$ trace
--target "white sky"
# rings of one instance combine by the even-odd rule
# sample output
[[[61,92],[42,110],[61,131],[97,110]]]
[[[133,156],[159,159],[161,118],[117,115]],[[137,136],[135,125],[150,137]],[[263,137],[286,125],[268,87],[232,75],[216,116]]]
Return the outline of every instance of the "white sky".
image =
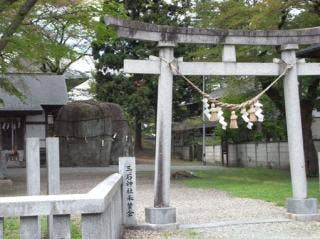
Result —
[[[92,57],[90,56],[85,56],[76,62],[71,65],[70,68],[72,70],[76,70],[82,72],[91,72],[95,70],[94,61]]]

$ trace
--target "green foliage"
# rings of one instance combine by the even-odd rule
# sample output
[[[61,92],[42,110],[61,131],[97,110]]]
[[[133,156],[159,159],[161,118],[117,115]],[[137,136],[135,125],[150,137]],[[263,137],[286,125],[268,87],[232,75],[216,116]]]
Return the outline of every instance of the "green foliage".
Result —
[[[239,29],[287,29],[320,26],[320,5],[318,1],[308,1],[296,0],[290,1],[268,0],[257,1],[237,0],[214,1],[208,0],[198,0],[194,9],[196,16],[195,26],[200,27]],[[226,137],[230,140],[236,142],[246,141],[282,140],[286,138],[284,105],[282,84],[279,83],[268,92],[261,100],[264,105],[265,122],[261,125],[255,126],[255,130],[251,131],[247,130],[241,119],[238,120],[239,126],[239,130],[228,130],[224,133],[220,126],[217,131],[217,135],[221,137]],[[250,98],[271,83],[274,78],[263,77],[247,78],[240,77],[237,79],[224,77],[220,83],[226,90],[226,95],[222,100],[231,103],[239,103]],[[280,58],[279,48],[264,46],[237,46],[237,61],[242,62],[271,62],[273,58]],[[194,60],[217,61],[221,61],[221,55],[222,51],[221,46],[210,47],[208,46],[201,46],[187,55]],[[310,77],[307,79],[300,79],[301,97],[302,100],[308,100],[317,106],[319,101],[317,97],[320,93],[318,88],[318,94],[310,94],[310,87],[314,82],[315,78]],[[244,85],[248,85],[250,87],[244,90]],[[215,78],[213,82],[218,81]]]
[[[208,171],[197,172],[196,174],[200,178],[196,178],[184,180],[185,184],[191,187],[200,188],[214,188],[231,193],[233,196],[246,198],[259,199],[266,201],[275,203],[280,206],[284,206],[286,199],[292,195],[291,188],[291,181],[289,172],[281,170],[260,168],[222,168],[224,169],[219,169]],[[308,179],[308,193],[310,197],[314,197],[320,199],[319,187],[317,178]]]
[[[24,95],[11,83],[8,79],[4,77],[0,77],[0,88],[16,96],[22,100],[24,99]],[[0,99],[0,104],[3,104],[3,102],[1,98]]]
[[[94,58],[98,61],[96,65],[97,71],[95,77],[96,83],[93,89],[96,96],[99,100],[117,103],[121,105],[124,110],[128,115],[128,119],[137,131],[141,130],[141,124],[146,123],[149,125],[153,125],[156,108],[157,96],[157,76],[143,75],[131,75],[123,74],[122,69],[124,59],[144,59],[151,55],[158,55],[158,50],[155,43],[149,43],[130,40],[115,39],[113,34],[107,37],[102,33],[96,33],[97,40],[92,45]],[[141,1],[118,1],[118,3],[123,3],[127,15],[124,17],[122,11],[111,14],[125,18],[160,24],[177,25],[188,25],[189,17],[181,19],[185,14],[190,4],[189,1],[173,1],[170,4],[165,1],[157,1],[153,0]],[[175,90],[175,96],[182,97],[183,93]],[[176,100],[175,105],[181,102]],[[145,128],[149,133],[150,128]]]
[[[9,239],[19,239],[20,237],[20,222],[19,218],[5,218],[4,229],[4,238]],[[71,220],[71,237],[74,239],[80,239],[81,237],[81,221],[79,217],[72,217]],[[41,238],[48,238],[48,230],[47,217],[42,215],[41,220]]]
[[[91,43],[96,36],[105,38],[115,33],[112,30],[106,31],[105,24],[99,21],[100,17],[107,13],[111,13],[116,11],[122,12],[122,5],[110,0],[105,5],[103,0],[95,1],[75,0],[77,1],[51,0],[47,1],[39,0],[21,24],[16,33],[9,37],[9,42],[5,49],[0,53],[0,73],[5,74],[8,69],[23,72],[31,72],[35,71],[52,72],[58,74],[63,74],[71,64],[86,55],[90,54],[91,47]],[[13,21],[22,5],[26,1],[18,0],[11,4],[4,4],[4,1],[0,1],[2,4],[0,8],[0,32],[6,32],[8,26]],[[0,85],[1,88],[21,98],[21,94],[9,81],[1,80]]]
[[[70,65],[82,57],[90,53],[91,43],[96,36],[100,34],[106,37],[110,31],[105,31],[105,24],[99,21],[100,17],[105,14],[115,11],[121,11],[121,5],[109,0],[105,6],[103,0],[91,1],[79,0],[75,1],[53,0],[47,1],[39,0],[18,30],[10,39],[9,43],[0,57],[2,68],[8,66],[17,68],[23,71],[30,71],[30,62],[39,70],[53,72],[59,74],[63,74]],[[16,3],[7,7],[2,13],[0,19],[0,31],[5,31],[7,24],[11,22],[20,6],[23,1],[17,1]]]

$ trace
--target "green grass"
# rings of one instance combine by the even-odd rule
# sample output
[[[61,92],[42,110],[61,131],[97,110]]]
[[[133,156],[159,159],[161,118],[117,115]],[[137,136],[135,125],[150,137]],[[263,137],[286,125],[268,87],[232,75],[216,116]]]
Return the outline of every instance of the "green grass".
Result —
[[[6,239],[19,239],[20,237],[20,222],[19,218],[5,218],[4,227],[4,234]],[[72,219],[71,217],[71,233],[72,239],[81,239],[80,220],[80,218],[73,217]],[[44,217],[41,217],[41,238],[44,239],[48,238],[48,230],[46,216],[42,216]]]
[[[167,239],[173,238],[180,239],[199,239],[203,238],[203,236],[201,232],[195,230],[189,229],[184,229],[186,230],[182,230],[166,231],[162,232],[161,235],[162,237],[160,238]]]
[[[223,168],[210,171],[206,171],[196,172],[195,175],[201,177],[199,178],[187,179],[182,181],[188,186],[198,188],[214,188],[228,192],[232,195],[237,197],[259,199],[277,204],[277,205],[282,206],[286,203],[287,198],[291,197],[291,184],[289,172],[281,170],[260,168]],[[308,181],[308,193],[309,197],[314,197],[320,199],[318,178],[310,178]]]

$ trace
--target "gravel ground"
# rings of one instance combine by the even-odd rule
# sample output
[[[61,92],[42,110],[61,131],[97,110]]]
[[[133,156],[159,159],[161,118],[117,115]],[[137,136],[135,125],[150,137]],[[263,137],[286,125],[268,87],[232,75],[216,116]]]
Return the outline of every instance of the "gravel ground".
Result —
[[[223,222],[227,224],[230,222],[249,222],[254,223],[258,221],[273,220],[288,220],[285,216],[285,209],[260,200],[244,199],[233,197],[224,192],[212,189],[201,189],[189,188],[185,186],[178,180],[173,180],[171,187],[171,205],[177,208],[177,220],[179,224],[203,224],[210,223],[214,225]],[[265,239],[295,239],[320,238],[320,222],[314,222],[304,223],[302,222],[289,221],[285,222],[250,224],[231,225],[219,226],[207,228],[178,230],[163,232],[165,231],[127,230],[123,239],[252,239],[260,238]],[[80,170],[61,170],[62,185],[61,189],[62,193],[86,193],[113,171],[100,169]],[[139,223],[144,223],[144,208],[153,205],[153,177],[152,172],[139,172],[137,183],[137,206],[138,208],[137,215]],[[16,172],[12,171],[10,176],[14,183],[13,188],[0,188],[0,196],[10,195],[25,194],[25,175],[19,171]],[[42,183],[42,192],[45,193],[46,189],[46,184]],[[46,182],[46,178],[45,173],[42,173],[42,182]]]
[[[318,223],[287,222],[289,223],[262,224],[234,226],[200,229],[191,229],[163,232],[155,231],[126,231],[124,238],[127,239],[320,239],[320,227]]]
[[[185,186],[179,181],[172,181],[171,190],[171,205],[177,208],[177,220],[179,224],[203,224],[210,223],[212,224],[224,222],[228,225],[228,222],[257,222],[275,220],[287,220],[284,208],[275,206],[274,204],[258,200],[238,198],[230,196],[228,193],[212,189],[201,189],[189,188]],[[149,231],[127,230],[124,237],[126,239],[200,239],[264,239],[283,239],[296,238],[303,239],[308,238],[313,239],[320,238],[320,222],[310,222],[306,223],[293,221],[286,222],[267,223],[220,226],[212,228],[192,229],[188,229],[165,232],[157,231]],[[144,207],[152,206],[153,198],[153,182],[151,176],[144,175],[139,177],[137,186],[138,204],[138,219],[139,223],[144,223]]]

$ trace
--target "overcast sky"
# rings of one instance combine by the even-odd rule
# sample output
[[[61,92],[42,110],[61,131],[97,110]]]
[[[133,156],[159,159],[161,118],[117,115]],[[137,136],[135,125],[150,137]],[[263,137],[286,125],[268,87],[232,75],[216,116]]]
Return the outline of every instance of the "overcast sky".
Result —
[[[89,56],[86,56],[71,65],[70,68],[72,70],[76,70],[82,72],[90,72],[94,70],[95,68],[93,58]]]

